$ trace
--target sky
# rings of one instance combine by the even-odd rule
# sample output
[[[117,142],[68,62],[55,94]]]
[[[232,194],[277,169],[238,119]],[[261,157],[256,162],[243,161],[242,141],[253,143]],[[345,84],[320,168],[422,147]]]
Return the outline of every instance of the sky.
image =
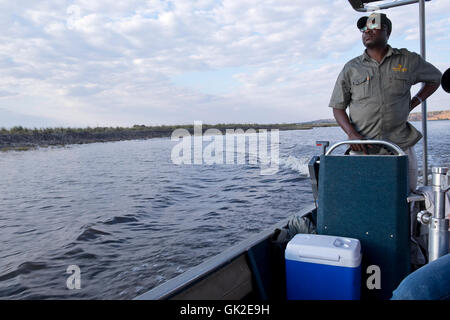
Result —
[[[367,14],[354,11],[346,0],[177,0],[173,1],[101,0],[56,1],[0,0],[0,128],[21,125],[27,127],[66,127],[192,124],[195,120],[210,124],[225,123],[290,123],[332,118],[332,111],[328,105],[337,75],[347,61],[361,54],[364,50],[356,23],[359,17]],[[427,60],[443,72],[450,67],[450,0],[433,0],[426,3]],[[389,43],[394,47],[420,52],[418,25],[418,4],[383,10],[394,24]],[[440,88],[428,101],[428,111],[450,109],[450,96]],[[412,95],[420,89],[417,84],[412,89]]]

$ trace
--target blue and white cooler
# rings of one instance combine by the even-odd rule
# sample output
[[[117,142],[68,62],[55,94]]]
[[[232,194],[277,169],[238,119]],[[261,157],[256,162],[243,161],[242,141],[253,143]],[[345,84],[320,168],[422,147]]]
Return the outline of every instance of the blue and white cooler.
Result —
[[[356,300],[360,298],[361,276],[361,246],[359,240],[356,239],[325,235],[305,234],[297,234],[288,243],[285,252],[287,298],[290,300]]]

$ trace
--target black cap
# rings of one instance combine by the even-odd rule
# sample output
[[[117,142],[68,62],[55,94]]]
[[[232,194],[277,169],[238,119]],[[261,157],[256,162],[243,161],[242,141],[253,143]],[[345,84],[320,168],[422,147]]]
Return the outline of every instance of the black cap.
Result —
[[[392,22],[387,18],[386,14],[380,13],[373,13],[369,16],[366,16],[362,17],[357,21],[357,25],[358,29],[362,29],[367,23],[368,18],[375,18],[378,14],[380,17],[380,23],[383,24],[387,25],[387,31],[388,37],[391,33],[392,29]]]

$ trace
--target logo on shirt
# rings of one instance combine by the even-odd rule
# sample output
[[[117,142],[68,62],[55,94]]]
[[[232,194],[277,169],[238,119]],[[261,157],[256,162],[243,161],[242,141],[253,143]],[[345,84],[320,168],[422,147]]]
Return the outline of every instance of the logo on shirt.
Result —
[[[407,68],[406,68],[400,64],[399,63],[398,67],[393,67],[392,70],[398,72],[406,72],[407,70]]]

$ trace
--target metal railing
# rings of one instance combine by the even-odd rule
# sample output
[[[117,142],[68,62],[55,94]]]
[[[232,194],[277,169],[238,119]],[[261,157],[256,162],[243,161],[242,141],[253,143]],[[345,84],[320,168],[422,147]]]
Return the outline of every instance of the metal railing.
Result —
[[[346,140],[337,143],[330,147],[330,148],[326,153],[326,155],[330,155],[333,150],[342,145],[347,144],[364,144],[375,145],[377,144],[386,146],[392,149],[397,152],[398,155],[406,155],[404,151],[398,146],[392,143],[386,141],[380,140]]]

